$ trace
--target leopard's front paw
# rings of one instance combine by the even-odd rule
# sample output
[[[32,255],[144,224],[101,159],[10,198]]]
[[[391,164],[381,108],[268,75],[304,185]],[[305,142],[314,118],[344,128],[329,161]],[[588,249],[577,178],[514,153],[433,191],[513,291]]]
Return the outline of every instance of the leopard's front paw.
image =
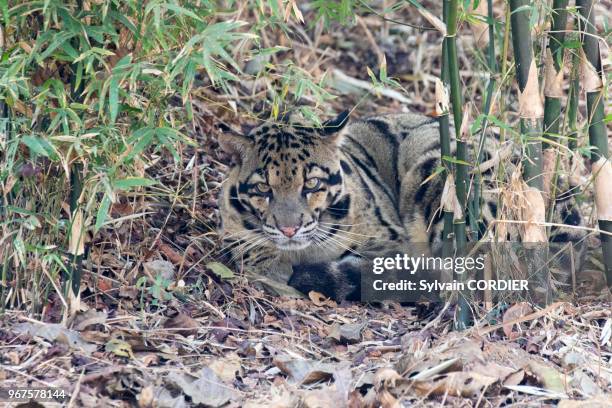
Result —
[[[293,272],[288,284],[306,295],[311,291],[316,291],[334,300],[338,301],[347,300],[358,301],[360,297],[361,264],[353,260],[347,259],[335,262],[330,262],[294,265]]]

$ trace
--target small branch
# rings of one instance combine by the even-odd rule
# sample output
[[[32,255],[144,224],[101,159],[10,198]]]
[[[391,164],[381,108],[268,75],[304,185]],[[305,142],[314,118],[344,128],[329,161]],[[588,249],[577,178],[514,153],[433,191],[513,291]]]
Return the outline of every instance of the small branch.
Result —
[[[338,69],[333,70],[333,74],[336,80],[344,83],[351,86],[365,90],[375,95],[378,94],[385,96],[385,97],[397,100],[403,103],[409,104],[413,102],[413,101],[409,99],[399,92],[392,89],[386,88],[380,88],[376,87],[369,82],[351,77],[347,75],[343,72]]]

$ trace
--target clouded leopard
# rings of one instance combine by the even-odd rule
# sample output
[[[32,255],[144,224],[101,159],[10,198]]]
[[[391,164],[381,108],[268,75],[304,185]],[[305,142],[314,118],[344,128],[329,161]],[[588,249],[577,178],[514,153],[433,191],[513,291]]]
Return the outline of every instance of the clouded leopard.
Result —
[[[239,267],[287,284],[304,293],[314,290],[335,299],[359,299],[360,276],[372,272],[372,258],[409,252],[412,245],[426,243],[433,247],[442,240],[442,223],[439,209],[443,183],[441,177],[430,177],[440,164],[439,132],[437,118],[407,113],[379,116],[348,123],[348,113],[344,112],[317,129],[292,122],[274,124],[266,123],[243,135],[227,132],[218,137],[221,147],[235,158],[225,182],[220,199],[221,231],[224,242],[224,251]],[[583,223],[579,213],[570,205],[561,200],[561,212],[566,222],[577,225]],[[495,217],[496,199],[490,199],[482,206],[484,219]],[[485,161],[494,153],[485,149]],[[483,176],[486,180],[494,170],[490,169]]]

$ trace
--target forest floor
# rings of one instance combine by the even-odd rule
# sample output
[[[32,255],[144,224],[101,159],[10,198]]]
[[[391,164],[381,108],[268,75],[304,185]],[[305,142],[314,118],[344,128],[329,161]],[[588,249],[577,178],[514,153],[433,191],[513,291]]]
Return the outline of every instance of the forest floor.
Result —
[[[41,406],[103,407],[340,407],[460,406],[464,407],[528,406],[597,407],[612,406],[612,310],[609,295],[599,275],[579,276],[575,288],[581,297],[536,309],[524,303],[474,310],[475,326],[461,332],[453,330],[454,307],[390,304],[383,307],[348,302],[337,304],[313,293],[306,299],[271,297],[248,283],[239,272],[214,263],[219,247],[215,227],[218,217],[216,199],[228,161],[215,142],[220,122],[237,129],[254,121],[236,116],[231,107],[256,104],[258,84],[241,84],[233,104],[209,87],[204,87],[196,104],[199,112],[191,130],[199,145],[181,151],[181,164],[159,153],[145,171],[160,184],[146,193],[128,196],[112,207],[112,218],[119,219],[114,228],[102,232],[89,247],[81,290],[80,311],[67,320],[62,318],[62,297],[52,296],[37,320],[20,311],[7,311],[0,323],[0,388],[31,388],[54,387],[72,394],[62,403],[43,402]],[[292,58],[317,79],[327,72],[339,97],[330,102],[334,109],[355,108],[354,117],[407,110],[429,113],[433,111],[433,77],[439,75],[440,34],[394,25],[373,15],[361,18],[356,25],[325,33],[307,32],[293,45]],[[364,90],[370,82],[364,66],[379,67],[384,53],[390,76],[397,76],[408,92],[379,97]],[[480,91],[487,75],[461,51],[461,71],[465,94],[475,107],[482,106]],[[474,48],[470,31],[464,26],[460,33],[460,51]],[[405,20],[428,26],[424,19],[406,14]]]

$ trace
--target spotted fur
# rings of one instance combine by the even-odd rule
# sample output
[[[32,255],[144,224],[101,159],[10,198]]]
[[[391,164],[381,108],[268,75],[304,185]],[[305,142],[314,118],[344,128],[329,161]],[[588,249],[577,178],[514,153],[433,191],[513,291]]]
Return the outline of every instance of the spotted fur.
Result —
[[[220,202],[222,221],[221,231],[225,245],[224,253],[234,262],[247,270],[290,285],[305,293],[315,290],[335,299],[358,299],[360,294],[359,285],[361,274],[371,272],[371,259],[377,257],[409,252],[413,245],[427,243],[434,248],[441,240],[442,223],[439,210],[442,187],[442,177],[435,177],[423,183],[440,165],[440,152],[438,123],[436,119],[416,114],[400,114],[375,117],[347,124],[348,114],[344,113],[321,128],[302,127],[293,123],[260,125],[245,136],[227,132],[218,139],[223,149],[233,155],[235,161],[225,182]],[[492,199],[483,204],[483,215],[490,220],[496,215],[496,201]],[[487,150],[484,159],[490,158],[493,153]]]

